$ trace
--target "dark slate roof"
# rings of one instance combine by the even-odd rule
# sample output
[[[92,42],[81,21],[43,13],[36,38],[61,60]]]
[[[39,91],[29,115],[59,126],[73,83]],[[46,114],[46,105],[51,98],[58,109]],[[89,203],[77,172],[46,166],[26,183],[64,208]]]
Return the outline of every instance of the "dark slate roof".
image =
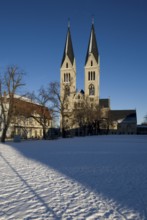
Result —
[[[85,64],[86,64],[90,53],[92,53],[94,56],[98,64],[98,60],[99,54],[97,45],[95,32],[94,28],[94,24],[92,24],[90,36],[89,41],[87,52],[86,57]]]
[[[71,35],[70,31],[70,27],[68,27],[68,29],[66,39],[64,50],[63,56],[61,64],[61,67],[65,59],[66,55],[67,55],[73,65],[74,59],[74,53],[72,43]]]
[[[119,119],[121,123],[130,123],[128,122],[133,123],[131,122],[136,123],[137,123],[137,119],[136,110],[110,110],[110,117],[112,121],[119,121]]]
[[[106,108],[110,108],[110,100],[108,99],[99,99],[99,103],[100,107]]]

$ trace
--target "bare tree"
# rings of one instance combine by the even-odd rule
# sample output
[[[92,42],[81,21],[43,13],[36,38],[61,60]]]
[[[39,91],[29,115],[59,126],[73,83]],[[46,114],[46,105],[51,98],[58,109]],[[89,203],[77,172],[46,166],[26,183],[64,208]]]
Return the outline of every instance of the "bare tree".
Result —
[[[65,131],[68,127],[68,125],[67,120],[72,117],[72,112],[67,109],[70,102],[69,101],[69,95],[70,95],[69,91],[66,86],[63,89],[63,95],[61,98],[60,91],[60,86],[59,82],[51,82],[48,88],[52,104],[52,110],[55,116],[55,117],[59,118],[60,116],[60,125],[62,136],[63,137],[67,136]]]
[[[20,87],[24,86],[23,79],[24,72],[23,74],[22,70],[21,72],[17,66],[9,66],[6,71],[5,73],[0,76],[0,101],[1,115],[1,119],[3,128],[2,131],[1,142],[5,142],[7,131],[11,122],[12,117],[14,113],[14,103],[15,95],[18,91]]]
[[[48,89],[41,87],[38,92],[37,94],[33,92],[32,93],[28,93],[27,96],[28,97],[36,104],[31,103],[33,104],[30,106],[30,110],[26,112],[28,118],[32,118],[36,120],[42,127],[43,131],[43,139],[46,139],[47,135],[47,131],[49,126],[50,120],[52,123],[53,117],[52,111],[49,106],[51,99]],[[37,103],[38,105],[38,106],[36,105]]]
[[[95,134],[99,133],[99,127],[100,117],[100,113],[101,113],[98,105],[90,101],[88,97],[83,96],[83,100],[80,102],[75,102],[74,105],[74,112],[73,123],[76,123],[80,129],[80,133],[85,135],[88,134]]]

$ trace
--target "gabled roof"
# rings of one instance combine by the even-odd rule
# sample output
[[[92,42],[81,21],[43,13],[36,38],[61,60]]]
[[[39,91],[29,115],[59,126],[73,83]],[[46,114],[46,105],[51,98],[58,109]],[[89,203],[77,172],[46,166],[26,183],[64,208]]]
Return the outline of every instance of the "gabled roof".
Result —
[[[68,29],[66,39],[64,50],[63,56],[61,64],[61,67],[64,61],[66,56],[67,55],[73,66],[74,58],[74,53],[72,43],[71,35],[70,31],[70,27],[68,25]]]
[[[100,107],[106,108],[110,108],[110,99],[99,99],[99,103]]]
[[[90,36],[89,41],[87,52],[86,56],[85,65],[87,63],[89,55],[90,54],[92,53],[94,56],[98,64],[98,60],[99,54],[97,45],[95,32],[94,28],[94,24],[92,24]]]
[[[112,121],[118,121],[120,123],[130,123],[128,122],[133,123],[131,122],[136,123],[137,123],[137,119],[136,110],[111,110],[110,113],[110,117]]]
[[[28,99],[25,97],[23,97],[15,95],[14,100],[14,107],[13,112],[14,110],[14,116],[22,116],[29,117],[35,113],[33,112],[35,112],[41,116],[42,117],[46,116],[46,119],[51,119],[51,113],[49,109],[47,107],[37,103],[33,102],[29,99]]]

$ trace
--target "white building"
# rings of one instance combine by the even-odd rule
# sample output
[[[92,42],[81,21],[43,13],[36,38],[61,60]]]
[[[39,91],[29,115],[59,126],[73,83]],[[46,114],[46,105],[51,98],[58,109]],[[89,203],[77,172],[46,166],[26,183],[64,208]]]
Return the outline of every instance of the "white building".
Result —
[[[52,122],[52,121],[49,109],[38,104],[33,102],[30,100],[24,97],[22,97],[15,95],[14,101],[13,116],[10,123],[9,127],[7,131],[7,138],[13,138],[15,134],[16,135],[20,135],[23,138],[42,138],[43,136],[43,128],[42,123],[44,123],[43,120],[42,122],[44,116],[45,117],[45,125],[46,133],[51,126]],[[9,97],[5,97],[4,100],[5,111],[7,112],[7,111],[9,107]],[[3,120],[2,115],[1,113],[0,133],[0,137],[1,137],[3,128]]]

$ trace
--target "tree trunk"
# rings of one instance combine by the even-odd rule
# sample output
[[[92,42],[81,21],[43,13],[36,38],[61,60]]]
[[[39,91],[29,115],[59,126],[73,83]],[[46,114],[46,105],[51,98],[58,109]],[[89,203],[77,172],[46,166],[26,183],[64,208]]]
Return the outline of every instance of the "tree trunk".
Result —
[[[43,139],[46,140],[46,130],[47,129],[43,128]]]
[[[1,142],[4,143],[6,138],[7,128],[6,126],[3,130],[1,138]]]

